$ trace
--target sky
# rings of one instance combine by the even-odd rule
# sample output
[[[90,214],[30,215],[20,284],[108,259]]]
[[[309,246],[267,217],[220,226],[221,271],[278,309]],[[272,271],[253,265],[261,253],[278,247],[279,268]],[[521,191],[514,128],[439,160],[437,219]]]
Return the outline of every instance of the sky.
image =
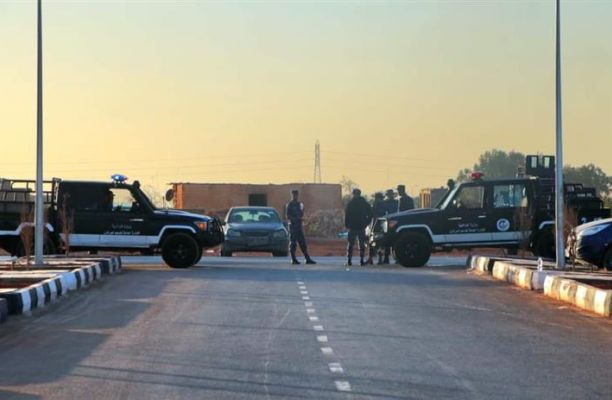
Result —
[[[346,175],[367,192],[405,184],[414,195],[420,188],[441,186],[461,168],[470,167],[484,151],[495,148],[553,155],[555,127],[554,1],[199,1],[43,0],[45,177],[106,180],[117,171],[156,188],[174,181],[263,183],[308,182],[313,181],[314,143],[320,140],[323,182],[337,183]],[[562,1],[564,161],[573,165],[594,163],[612,175],[612,1]],[[26,178],[35,177],[36,93],[36,9],[34,0],[0,0],[0,133],[2,141],[0,176]]]

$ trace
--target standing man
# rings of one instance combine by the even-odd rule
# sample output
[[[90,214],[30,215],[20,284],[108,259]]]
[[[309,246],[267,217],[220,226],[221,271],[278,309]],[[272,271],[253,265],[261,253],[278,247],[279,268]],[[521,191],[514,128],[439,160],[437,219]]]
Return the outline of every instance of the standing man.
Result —
[[[405,185],[399,185],[398,184],[397,189],[399,196],[399,204],[398,211],[404,211],[414,209],[414,202],[412,198],[406,193],[406,190]]]
[[[286,204],[286,218],[289,222],[290,242],[290,251],[293,265],[301,264],[296,257],[297,244],[299,243],[300,248],[306,260],[306,264],[316,264],[316,262],[309,257],[302,224],[304,213],[304,204],[299,201],[299,191],[295,189],[291,191],[292,200]]]
[[[373,264],[373,259],[375,254],[379,255],[378,256],[378,264],[382,264],[382,255],[380,247],[375,245],[374,237],[376,234],[375,230],[376,228],[376,221],[380,218],[385,216],[386,212],[386,207],[384,201],[384,196],[382,192],[375,192],[372,208],[374,217],[370,232],[371,236],[368,244],[369,250],[369,254],[367,264]]]
[[[355,188],[352,192],[353,197],[346,206],[345,213],[345,225],[348,230],[347,265],[352,265],[352,257],[355,240],[358,239],[359,243],[360,265],[365,266],[365,244],[366,240],[365,229],[370,223],[372,221],[373,215],[371,207],[367,201],[362,197],[360,189]]]
[[[386,197],[384,201],[386,212],[386,214],[390,214],[397,213],[399,209],[399,202],[395,198],[395,192],[391,189],[386,190]],[[390,261],[391,245],[386,245],[384,251],[384,257],[383,264],[389,264]]]

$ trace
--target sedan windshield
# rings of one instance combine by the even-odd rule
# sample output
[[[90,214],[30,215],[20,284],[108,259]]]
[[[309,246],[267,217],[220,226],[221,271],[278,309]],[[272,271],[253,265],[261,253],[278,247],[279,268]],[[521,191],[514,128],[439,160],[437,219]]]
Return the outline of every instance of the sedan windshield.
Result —
[[[276,210],[272,209],[237,209],[231,211],[228,220],[229,223],[281,223],[280,218]]]

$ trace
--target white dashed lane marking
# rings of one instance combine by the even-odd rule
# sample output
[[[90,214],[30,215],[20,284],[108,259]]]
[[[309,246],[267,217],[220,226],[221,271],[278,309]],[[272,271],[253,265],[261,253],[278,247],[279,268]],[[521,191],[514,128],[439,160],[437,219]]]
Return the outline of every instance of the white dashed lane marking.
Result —
[[[319,320],[318,316],[316,316],[316,310],[313,306],[313,303],[308,295],[307,287],[303,281],[298,279],[302,279],[296,275],[297,283],[309,318],[310,322],[318,322]],[[344,392],[351,392],[352,389],[349,381],[342,380],[334,381],[337,391]],[[333,374],[339,375],[344,374],[344,370],[342,366],[339,362],[332,362],[328,364],[329,371]],[[321,347],[321,352],[328,357],[334,357],[334,351],[330,346]],[[329,339],[327,335],[317,335],[316,338],[318,343],[324,344],[329,342]],[[313,330],[317,332],[323,332],[324,329],[323,325],[313,325]]]
[[[340,373],[338,374],[344,373],[344,371],[340,363],[329,363],[328,365],[331,372],[334,373]]]
[[[351,391],[351,386],[349,382],[347,381],[335,381],[335,384],[338,391],[349,392]]]

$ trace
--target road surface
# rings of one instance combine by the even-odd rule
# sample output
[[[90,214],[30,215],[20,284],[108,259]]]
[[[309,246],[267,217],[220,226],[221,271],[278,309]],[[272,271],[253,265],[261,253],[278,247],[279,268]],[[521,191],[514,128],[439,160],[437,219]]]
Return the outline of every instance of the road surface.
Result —
[[[30,316],[16,317],[0,327],[0,399],[394,399],[610,399],[612,395],[612,322],[585,314],[539,295],[466,273],[464,259],[435,257],[425,269],[406,269],[395,266],[345,269],[340,258],[321,258],[319,266],[291,268],[284,260],[269,258],[204,258],[200,266],[185,270],[172,270],[162,265],[157,257],[126,257],[123,274],[109,277]]]

